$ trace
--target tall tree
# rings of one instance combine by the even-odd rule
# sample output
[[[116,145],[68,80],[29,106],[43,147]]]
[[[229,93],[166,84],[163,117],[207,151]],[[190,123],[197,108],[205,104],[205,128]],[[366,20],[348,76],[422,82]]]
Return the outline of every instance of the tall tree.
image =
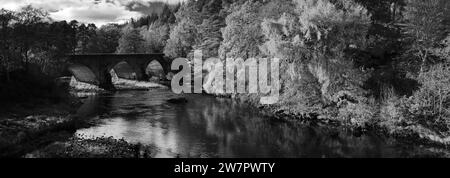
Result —
[[[121,30],[118,24],[108,24],[101,27],[97,31],[97,40],[98,52],[101,53],[114,53],[119,45],[119,40],[121,36]]]
[[[222,59],[229,57],[234,58],[240,57],[246,59],[251,57],[255,57],[260,54],[259,45],[261,45],[263,41],[263,37],[261,29],[261,24],[262,20],[259,15],[260,9],[262,3],[255,1],[246,1],[243,5],[239,5],[235,4],[231,9],[231,13],[226,18],[226,26],[223,30],[223,41],[220,47],[219,54]]]
[[[16,18],[14,12],[3,9],[1,9],[0,12],[0,32],[1,30],[0,37],[0,55],[1,69],[5,72],[6,78],[8,82],[10,79],[10,72],[13,68],[14,56],[13,51],[14,53],[14,48],[12,44],[14,40],[12,38],[12,29],[13,31],[12,25],[12,21]]]
[[[296,9],[287,12],[278,19],[265,19],[261,26],[265,38],[264,43],[261,47],[265,55],[282,59],[280,72],[283,85],[281,100],[283,104],[283,109],[294,110],[303,114],[325,114],[328,110],[327,106],[333,105],[340,110],[329,112],[337,115],[339,111],[345,114],[348,107],[360,106],[363,114],[367,112],[364,98],[365,90],[361,87],[368,76],[366,72],[354,66],[353,59],[346,55],[345,51],[351,48],[356,50],[365,48],[367,44],[366,37],[370,20],[365,9],[352,1],[344,0],[340,1],[341,7],[330,0],[296,0],[292,5]]]
[[[16,41],[17,46],[20,52],[22,59],[23,66],[26,71],[28,71],[28,65],[29,63],[31,50],[34,48],[38,48],[42,42],[45,35],[41,33],[45,32],[43,29],[45,25],[44,20],[48,18],[48,13],[40,9],[33,8],[31,5],[22,8],[17,14],[17,21],[14,28]]]
[[[144,27],[141,31],[141,35],[143,36],[144,42],[144,52],[149,53],[162,53],[169,37],[169,26],[168,24],[154,23],[148,27],[148,29]]]
[[[406,6],[405,0],[355,0],[359,3],[365,7],[368,11],[371,16],[371,23],[368,35],[373,41],[371,45],[371,51],[372,55],[376,56],[377,58],[370,61],[366,61],[364,65],[377,68],[377,67],[389,65],[393,62],[395,62],[394,59],[400,55],[402,50],[404,46],[401,40],[403,37],[401,32],[400,23],[402,21],[404,10],[405,4]]]
[[[205,18],[202,23],[198,28],[198,32],[201,39],[201,43],[195,46],[196,49],[201,49],[205,58],[213,57],[217,57],[220,44],[223,41],[221,29],[225,27],[225,14],[222,4],[223,4],[222,0],[208,0],[202,10],[202,14]]]
[[[87,26],[84,24],[82,24],[78,26],[77,33],[77,46],[76,53],[81,54],[83,54],[97,51],[98,50],[95,42],[96,42],[97,38],[96,34],[97,26],[96,28],[95,24],[88,24]]]
[[[199,44],[200,38],[198,31],[197,26],[201,24],[203,18],[201,14],[201,6],[199,6],[199,1],[189,0],[181,6],[179,10],[176,14],[176,19],[177,23],[173,29],[171,30],[170,37],[164,50],[164,53],[169,56],[174,58],[179,57],[187,57],[189,53],[193,50],[193,46]]]
[[[407,35],[411,38],[412,44],[410,49],[412,53],[416,55],[420,60],[420,66],[419,75],[422,74],[427,64],[431,51],[431,49],[439,46],[445,38],[449,36],[450,22],[450,2],[447,0],[431,0],[427,1],[415,0],[408,0],[407,2],[405,18],[407,24],[405,28]]]
[[[73,28],[70,24],[65,21],[62,21],[58,22],[54,22],[49,25],[49,27],[46,39],[47,39],[48,43],[47,45],[50,51],[56,56],[62,56],[69,53],[72,53],[76,47],[76,28]]]
[[[163,7],[163,9],[160,15],[159,16],[159,20],[161,23],[165,23],[170,24],[175,23],[176,18],[175,15],[168,4],[165,4]]]
[[[120,39],[119,40],[119,45],[117,49],[117,53],[123,53],[121,54],[128,53],[142,53],[143,51],[143,41],[144,41],[138,29],[133,28],[130,24],[122,30],[122,34]]]

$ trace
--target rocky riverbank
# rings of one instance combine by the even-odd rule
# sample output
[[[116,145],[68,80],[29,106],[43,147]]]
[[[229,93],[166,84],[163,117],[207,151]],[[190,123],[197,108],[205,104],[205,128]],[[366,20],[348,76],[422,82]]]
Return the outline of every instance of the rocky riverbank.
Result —
[[[30,102],[26,102],[12,103],[1,108],[0,117],[0,157],[21,157],[27,154],[27,157],[136,157],[135,147],[141,147],[146,149],[145,154],[137,157],[151,157],[149,149],[143,146],[126,143],[124,140],[116,140],[112,138],[88,138],[73,136],[77,129],[91,125],[88,119],[82,118],[78,118],[75,114],[76,111],[82,104],[79,98],[83,98],[92,94],[97,94],[105,91],[91,85],[74,81],[70,81],[71,91],[71,95],[58,102],[42,99]],[[157,84],[145,82],[137,82],[125,80],[116,81],[118,88],[123,90],[134,89],[132,90],[141,89],[160,88],[165,86]]]
[[[35,148],[66,136],[65,132],[69,132],[80,126],[82,123],[71,115],[76,111],[72,108],[76,108],[80,103],[74,102],[51,103],[45,102],[27,103],[15,104],[11,106],[3,107],[0,118],[0,157],[18,157]]]
[[[82,118],[77,118],[74,114],[80,103],[73,103],[66,102],[57,104],[40,105],[37,107],[23,106],[23,104],[18,104],[3,111],[0,120],[0,157],[50,158],[148,158],[152,157],[153,152],[151,147],[138,144],[130,144],[123,140],[117,140],[113,138],[89,138],[77,135],[73,136],[77,129],[90,126],[89,120]]]
[[[146,90],[154,88],[168,88],[168,87],[158,83],[154,82],[137,81],[118,78],[113,78],[113,81],[112,79],[113,84],[117,90]],[[96,86],[91,84],[90,84],[77,81],[73,76],[70,80],[70,84],[69,84],[71,89],[76,92],[108,92]]]
[[[153,157],[155,152],[154,147],[137,144],[131,144],[122,139],[117,139],[110,137],[88,138],[83,136],[77,135],[72,137],[66,141],[60,142],[55,142],[41,149],[32,152],[24,156],[26,158],[149,158]]]

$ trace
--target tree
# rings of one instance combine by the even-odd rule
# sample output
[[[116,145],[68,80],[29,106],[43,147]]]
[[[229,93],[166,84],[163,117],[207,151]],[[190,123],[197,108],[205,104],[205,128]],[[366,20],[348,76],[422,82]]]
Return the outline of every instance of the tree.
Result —
[[[261,15],[263,18],[272,19],[277,19],[279,18],[285,13],[293,12],[295,5],[294,5],[292,0],[271,0],[269,1],[263,5],[261,13]]]
[[[117,49],[117,53],[123,53],[121,54],[128,53],[142,53],[143,51],[143,41],[144,41],[139,31],[131,26],[132,25],[129,25],[123,28],[121,37],[119,40],[119,45]]]
[[[427,61],[430,55],[432,48],[438,47],[442,41],[444,39],[448,36],[450,27],[450,2],[446,0],[431,0],[427,1],[415,0],[408,0],[407,2],[405,18],[407,24],[405,30],[407,34],[412,42],[410,51],[417,56],[420,60],[420,70],[419,75],[421,75],[427,65]]]
[[[43,21],[48,18],[48,13],[40,9],[33,8],[31,5],[29,5],[22,8],[17,14],[17,22],[15,23],[14,30],[15,34],[14,35],[16,41],[15,43],[20,52],[22,59],[22,63],[25,71],[28,71],[28,66],[30,58],[29,58],[32,48],[38,48],[43,40],[44,35],[42,33],[46,31],[43,29],[45,24]]]
[[[345,53],[349,49],[359,50],[366,48],[367,44],[366,38],[370,21],[365,9],[352,1],[339,1],[339,5],[330,0],[296,0],[292,5],[295,9],[287,12],[278,19],[265,19],[261,25],[265,40],[261,50],[266,55],[282,59],[280,70],[283,84],[281,100],[283,104],[282,109],[293,110],[302,114],[323,114],[332,117],[342,114],[345,118],[352,113],[347,111],[355,108],[364,109],[364,113],[368,113],[365,98],[365,91],[362,87],[370,73],[363,71],[355,66],[352,58]],[[330,108],[326,106],[336,106]]]
[[[148,26],[149,25],[157,21],[159,18],[157,13],[152,13],[152,14],[145,16],[141,17],[138,19],[136,21],[133,25],[133,27],[137,28],[138,27]]]
[[[369,60],[365,62],[365,66],[373,67],[390,66],[392,62],[396,62],[395,58],[399,57],[404,49],[404,45],[401,40],[403,37],[401,31],[401,26],[400,24],[403,19],[403,15],[405,4],[406,6],[405,0],[355,0],[366,8],[368,12],[371,16],[371,23],[369,28],[368,37],[373,40],[370,51],[372,55],[376,57]]]
[[[169,5],[167,4],[166,3],[163,7],[163,9],[160,15],[159,16],[159,21],[162,23],[166,24],[170,24],[175,23],[176,18],[172,10],[171,10]]]
[[[171,30],[170,37],[165,48],[164,49],[164,53],[169,56],[174,58],[179,57],[187,57],[189,53],[193,50],[193,47],[197,44],[199,44],[200,38],[198,31],[197,26],[202,23],[203,18],[200,12],[201,6],[199,9],[199,1],[190,0],[183,4],[180,8],[176,15],[175,14],[177,23],[173,29]]]
[[[196,49],[202,49],[204,58],[214,57],[218,57],[218,51],[221,43],[223,39],[221,29],[225,27],[225,13],[222,7],[222,0],[211,0],[205,4],[203,8],[202,13],[205,18],[202,23],[198,28],[198,32],[201,39],[201,43],[195,46]]]
[[[14,12],[3,9],[1,9],[0,12],[0,32],[1,30],[0,37],[0,56],[1,68],[5,73],[7,82],[8,81],[10,80],[10,72],[13,68],[14,56],[14,51],[12,43],[13,43],[12,34],[12,22],[16,17]]]
[[[48,17],[48,13],[40,9],[35,9],[30,6],[26,6],[16,13],[2,10],[1,20],[2,24],[1,45],[2,61],[5,68],[7,78],[9,78],[9,72],[20,68],[28,72],[29,64],[32,63],[34,67],[38,67],[43,73],[48,74],[61,69],[63,56],[74,51],[76,42],[76,25],[71,23],[69,24],[65,21],[54,21]]]
[[[77,44],[76,53],[79,54],[83,54],[98,51],[96,43],[97,37],[96,33],[97,27],[93,24],[88,24],[87,26],[84,24],[82,24],[78,26],[77,33],[76,38],[77,36]]]
[[[115,53],[119,44],[119,40],[121,36],[121,30],[118,24],[108,24],[101,27],[97,31],[97,40],[98,52],[101,53]]]
[[[197,34],[196,31],[195,26],[194,26],[186,20],[182,20],[181,22],[177,24],[171,32],[170,37],[165,48],[164,47],[164,52],[166,55],[174,58],[179,57],[187,57],[189,52],[190,53],[193,49],[194,44],[195,46],[195,39]]]
[[[167,24],[153,23],[148,28],[148,29],[144,27],[141,31],[141,35],[143,36],[144,42],[144,52],[149,53],[162,53],[169,37],[169,25]]]
[[[259,46],[263,41],[263,37],[260,24],[261,24],[262,20],[259,15],[259,11],[262,4],[257,1],[248,1],[241,5],[234,5],[231,9],[231,13],[226,18],[226,27],[222,30],[223,36],[223,41],[221,44],[219,51],[219,55],[222,60],[228,57],[235,58],[241,57],[241,58],[245,59],[258,56],[260,53]]]
[[[54,22],[49,25],[49,27],[46,39],[48,42],[46,45],[53,54],[53,55],[61,57],[62,56],[71,53],[75,50],[76,46],[76,37],[77,29],[72,27],[70,23],[69,25],[66,21],[62,21],[58,22]]]

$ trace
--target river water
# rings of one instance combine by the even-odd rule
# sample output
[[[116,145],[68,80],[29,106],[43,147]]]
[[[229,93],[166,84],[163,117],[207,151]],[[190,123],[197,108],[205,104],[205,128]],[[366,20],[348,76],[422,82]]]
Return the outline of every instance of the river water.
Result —
[[[95,121],[94,126],[78,130],[77,134],[89,137],[111,136],[118,139],[122,138],[129,142],[154,146],[157,151],[155,157],[167,158],[176,157],[200,157],[241,158],[320,157],[412,157],[429,155],[431,151],[427,148],[399,143],[392,139],[383,138],[369,133],[358,137],[342,128],[306,125],[293,121],[280,121],[265,117],[256,109],[247,105],[232,100],[201,95],[184,95],[188,101],[187,103],[170,103],[167,99],[179,96],[166,89],[153,89],[149,91],[120,91],[113,94],[105,94],[87,97],[77,114]]]

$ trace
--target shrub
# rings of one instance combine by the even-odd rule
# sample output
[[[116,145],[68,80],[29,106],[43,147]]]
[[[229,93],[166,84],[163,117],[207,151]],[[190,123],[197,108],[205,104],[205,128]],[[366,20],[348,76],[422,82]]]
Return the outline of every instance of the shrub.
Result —
[[[373,120],[374,117],[376,112],[375,111],[374,104],[374,99],[371,98],[369,99],[364,98],[357,103],[345,101],[345,102],[341,104],[345,104],[345,106],[340,108],[339,111],[339,116],[340,120],[348,122],[352,125],[361,127],[365,127],[374,123]]]
[[[433,130],[440,132],[447,132],[450,125],[450,65],[439,64],[431,67],[428,71],[423,72],[419,77],[419,81],[422,85],[410,98],[404,98],[401,106],[403,115],[403,117],[407,119],[409,124],[418,124]]]

